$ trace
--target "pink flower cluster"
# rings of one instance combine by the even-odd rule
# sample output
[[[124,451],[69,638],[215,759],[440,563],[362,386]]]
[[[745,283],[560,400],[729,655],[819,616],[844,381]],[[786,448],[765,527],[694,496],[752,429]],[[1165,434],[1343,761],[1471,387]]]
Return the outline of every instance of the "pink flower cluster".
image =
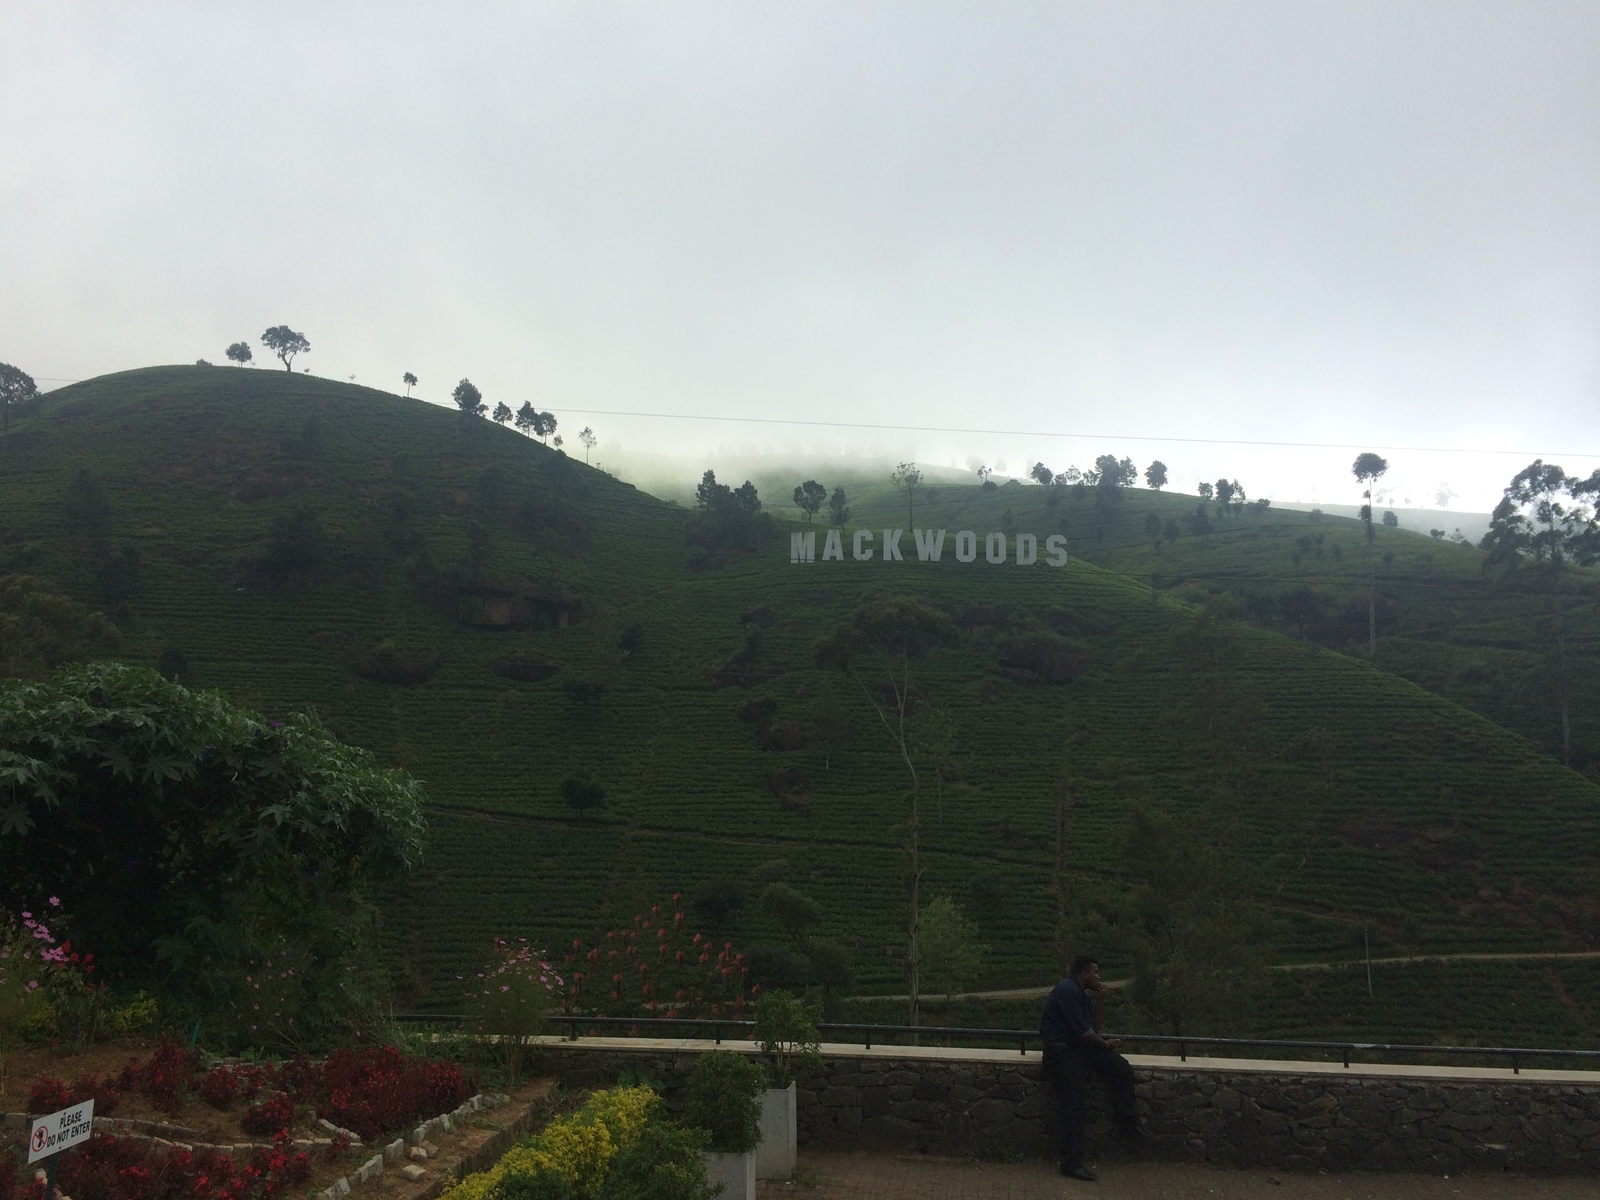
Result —
[[[550,962],[545,960],[542,953],[532,950],[525,938],[520,938],[515,945],[503,938],[496,936],[493,969],[478,973],[476,977],[481,982],[474,991],[467,994],[486,997],[496,994],[508,994],[519,985],[534,985],[552,995],[558,995],[565,984]]]
[[[82,957],[72,954],[70,941],[57,945],[54,935],[44,920],[35,918],[32,912],[21,911],[21,931],[13,924],[8,931],[0,925],[0,985],[5,985],[7,968],[32,976],[26,981],[25,989],[29,994],[42,986],[38,975],[48,970],[80,965],[92,972],[92,955]],[[50,908],[60,908],[60,898],[52,895],[48,900]],[[43,943],[42,948],[31,943]]]

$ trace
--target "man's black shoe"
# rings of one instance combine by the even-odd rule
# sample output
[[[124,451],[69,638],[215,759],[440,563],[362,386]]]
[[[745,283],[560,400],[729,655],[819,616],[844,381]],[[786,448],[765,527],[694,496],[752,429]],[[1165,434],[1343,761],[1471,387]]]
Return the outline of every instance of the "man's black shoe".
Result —
[[[1063,1166],[1060,1173],[1064,1176],[1084,1182],[1097,1182],[1097,1174],[1084,1166],[1069,1169]]]

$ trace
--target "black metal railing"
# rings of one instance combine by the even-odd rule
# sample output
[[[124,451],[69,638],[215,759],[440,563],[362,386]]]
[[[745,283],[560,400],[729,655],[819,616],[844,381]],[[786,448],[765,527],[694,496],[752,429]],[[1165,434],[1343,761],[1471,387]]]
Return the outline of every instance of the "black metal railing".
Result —
[[[1493,1047],[1388,1043],[1126,1034],[1117,1036],[1126,1045],[1176,1047],[1180,1061],[1188,1061],[1192,1048],[1223,1051],[1222,1057],[1240,1057],[1239,1050],[1265,1051],[1273,1059],[1293,1052],[1312,1053],[1340,1060],[1346,1069],[1359,1057],[1364,1061],[1427,1058],[1472,1059],[1508,1062],[1514,1074],[1524,1065],[1540,1060],[1574,1060],[1600,1069],[1600,1050],[1517,1047]],[[932,1038],[954,1048],[958,1042],[971,1046],[1016,1045],[1021,1055],[1042,1045],[1037,1031],[975,1027],[915,1026],[830,1022],[817,1025],[824,1042],[862,1045],[864,1049]],[[624,1030],[636,1036],[644,1031],[682,1031],[685,1037],[697,1033],[719,1045],[726,1040],[747,1040],[753,1036],[754,1021],[736,1019],[603,1017],[559,1014],[548,1017],[547,1023],[565,1028],[568,1040],[579,1040],[582,1030]],[[394,1019],[400,1022],[459,1025],[470,1019],[460,1014],[397,1014]]]

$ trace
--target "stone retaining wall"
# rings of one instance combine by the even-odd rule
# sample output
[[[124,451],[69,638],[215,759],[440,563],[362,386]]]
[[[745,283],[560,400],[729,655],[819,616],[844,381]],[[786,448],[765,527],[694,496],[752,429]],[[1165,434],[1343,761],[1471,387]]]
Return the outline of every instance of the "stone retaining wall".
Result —
[[[1140,1104],[1153,1140],[1143,1152],[1153,1157],[1302,1170],[1365,1168],[1442,1173],[1467,1169],[1571,1174],[1600,1171],[1600,1079],[1586,1073],[1541,1072],[1539,1078],[1406,1069],[1329,1071],[1320,1064],[1256,1064],[1250,1069],[1134,1058]],[[1037,1054],[953,1052],[950,1058],[883,1052],[827,1054],[823,1070],[798,1084],[800,1147],[891,1151],[994,1158],[1052,1156],[1055,1136],[1055,1099],[1040,1078]],[[635,1049],[546,1040],[541,1048],[546,1066],[571,1087],[607,1085],[624,1068],[654,1076],[671,1090],[683,1082],[707,1043],[642,1043]],[[1104,1089],[1090,1081],[1091,1145],[1101,1158],[1117,1158]],[[729,1043],[725,1048],[750,1050],[749,1044]]]

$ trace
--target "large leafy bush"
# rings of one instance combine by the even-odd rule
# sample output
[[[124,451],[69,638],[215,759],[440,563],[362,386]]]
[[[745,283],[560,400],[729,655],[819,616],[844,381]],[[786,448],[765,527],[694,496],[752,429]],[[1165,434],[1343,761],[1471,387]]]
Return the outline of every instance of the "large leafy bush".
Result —
[[[316,1040],[316,1030],[348,1017],[349,997],[359,991],[355,959],[370,950],[360,892],[367,883],[408,871],[420,858],[425,829],[419,784],[401,771],[381,769],[367,752],[340,744],[312,717],[296,715],[277,723],[231,705],[218,693],[190,691],[150,670],[93,663],[63,671],[42,682],[10,681],[0,686],[0,907],[20,908],[29,896],[59,895],[75,915],[75,933],[114,984],[146,987],[182,1010],[233,1015],[237,1036],[263,1045],[267,1038],[238,1031],[248,1015],[237,1003],[249,968],[292,945],[305,960],[294,1000],[300,1023],[279,1040]]]
[[[683,1120],[686,1125],[706,1130],[711,1150],[724,1153],[743,1153],[753,1150],[760,1139],[761,1091],[766,1081],[762,1068],[744,1055],[730,1051],[712,1051],[702,1055],[694,1068],[684,1101]]]

